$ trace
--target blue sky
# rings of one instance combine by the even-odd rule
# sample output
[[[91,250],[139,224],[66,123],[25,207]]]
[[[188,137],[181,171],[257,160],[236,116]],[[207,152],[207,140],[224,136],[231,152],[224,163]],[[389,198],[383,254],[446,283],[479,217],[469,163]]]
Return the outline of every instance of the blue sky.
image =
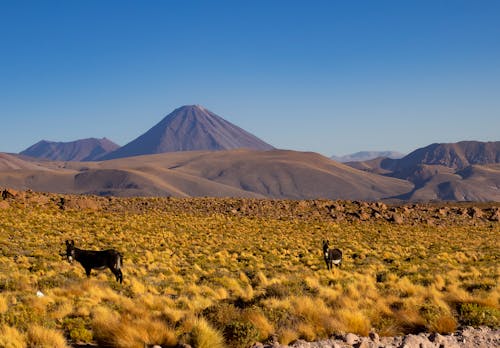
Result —
[[[19,152],[40,140],[67,141],[90,137],[108,137],[122,146],[146,131],[177,107],[188,104],[200,104],[279,148],[318,152],[327,156],[347,154],[363,150],[392,150],[407,152],[434,142],[454,142],[462,140],[499,141],[500,137],[500,1],[416,1],[121,1],[30,1],[0,0],[0,152]]]

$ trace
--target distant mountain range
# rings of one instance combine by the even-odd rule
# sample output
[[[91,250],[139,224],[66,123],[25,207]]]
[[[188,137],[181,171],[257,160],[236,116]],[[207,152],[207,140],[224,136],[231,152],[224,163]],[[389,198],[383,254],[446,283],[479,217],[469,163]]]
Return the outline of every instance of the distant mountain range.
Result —
[[[355,153],[351,154],[342,156],[333,156],[330,158],[341,163],[351,162],[366,161],[374,159],[380,157],[388,158],[397,159],[404,157],[404,154],[394,151],[362,151]]]
[[[363,162],[351,162],[347,164],[354,168],[395,178],[404,179],[414,184],[413,190],[399,197],[405,200],[426,200],[493,201],[500,201],[500,141],[493,142],[464,141],[456,143],[440,144],[436,143],[416,150],[400,159],[379,158]]]
[[[106,138],[99,139],[93,138],[79,140],[68,142],[56,142],[43,140],[31,146],[19,154],[23,155],[43,159],[58,161],[92,161],[101,159],[106,154],[119,148],[119,145]]]
[[[315,153],[278,150],[251,134],[198,105],[179,107],[145,133],[121,148],[107,139],[87,139],[66,143],[41,141],[17,155],[0,153],[0,186],[41,191],[124,196],[222,196],[302,199],[323,198],[335,199],[424,201],[443,200],[466,201],[500,201],[500,142],[487,142],[467,141],[450,144],[433,144],[416,150],[401,158],[380,157],[384,156],[399,157],[395,153],[363,152],[352,155],[349,162],[342,164]]]

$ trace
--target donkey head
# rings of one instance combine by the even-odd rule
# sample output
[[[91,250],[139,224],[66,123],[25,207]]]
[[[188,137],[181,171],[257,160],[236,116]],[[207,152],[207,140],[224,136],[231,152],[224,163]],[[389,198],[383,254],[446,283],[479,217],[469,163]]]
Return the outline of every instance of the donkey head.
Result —
[[[72,262],[75,258],[75,252],[74,241],[72,240],[66,240],[66,256],[69,262],[72,263]]]
[[[329,246],[329,240],[323,240],[322,244],[323,246],[323,252],[326,253],[328,252]]]

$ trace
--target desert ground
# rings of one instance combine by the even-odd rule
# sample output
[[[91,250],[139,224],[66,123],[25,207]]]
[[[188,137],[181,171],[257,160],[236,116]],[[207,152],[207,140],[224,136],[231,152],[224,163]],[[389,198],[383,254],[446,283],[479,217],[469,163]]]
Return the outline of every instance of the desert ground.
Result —
[[[318,200],[282,200],[231,198],[122,198],[69,195],[4,189],[0,200],[0,347],[68,347],[72,346],[139,347],[158,345],[162,347],[240,347],[289,345],[298,347],[377,346],[363,339],[393,340],[394,346],[404,346],[403,338],[425,336],[431,344],[460,333],[472,343],[477,332],[486,332],[494,338],[484,344],[497,345],[500,316],[499,259],[500,203],[445,203],[392,205],[375,202]],[[65,240],[73,240],[78,248],[94,250],[114,248],[123,254],[123,284],[118,283],[110,270],[93,271],[89,279],[78,262],[70,264],[65,257]],[[327,239],[344,253],[342,266],[327,270],[320,245]]]

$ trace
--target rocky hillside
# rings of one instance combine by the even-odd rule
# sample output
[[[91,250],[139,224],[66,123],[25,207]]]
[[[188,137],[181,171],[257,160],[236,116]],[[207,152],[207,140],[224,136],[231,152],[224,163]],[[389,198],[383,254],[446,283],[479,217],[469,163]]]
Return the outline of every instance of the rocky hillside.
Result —
[[[410,181],[415,185],[413,190],[399,197],[404,200],[419,200],[423,201],[436,200],[481,201],[500,201],[500,142],[486,142],[467,141],[451,144],[433,144],[414,151],[401,159],[379,158],[363,162],[354,162],[346,163],[351,167],[361,170]]]
[[[497,228],[500,221],[500,203],[455,203],[395,204],[391,205],[378,202],[371,202],[334,200],[281,200],[237,198],[164,198],[160,197],[142,198],[129,198],[105,197],[90,195],[71,195],[51,193],[39,193],[31,191],[19,191],[5,188],[0,190],[0,208],[11,206],[56,206],[63,210],[75,210],[83,209],[112,212],[141,212],[149,210],[155,210],[169,212],[180,212],[197,215],[227,214],[237,216],[284,220],[311,220],[341,222],[353,222],[357,221],[376,222],[388,222],[394,224],[445,226],[450,224],[473,225],[480,223],[491,223],[492,228]]]

